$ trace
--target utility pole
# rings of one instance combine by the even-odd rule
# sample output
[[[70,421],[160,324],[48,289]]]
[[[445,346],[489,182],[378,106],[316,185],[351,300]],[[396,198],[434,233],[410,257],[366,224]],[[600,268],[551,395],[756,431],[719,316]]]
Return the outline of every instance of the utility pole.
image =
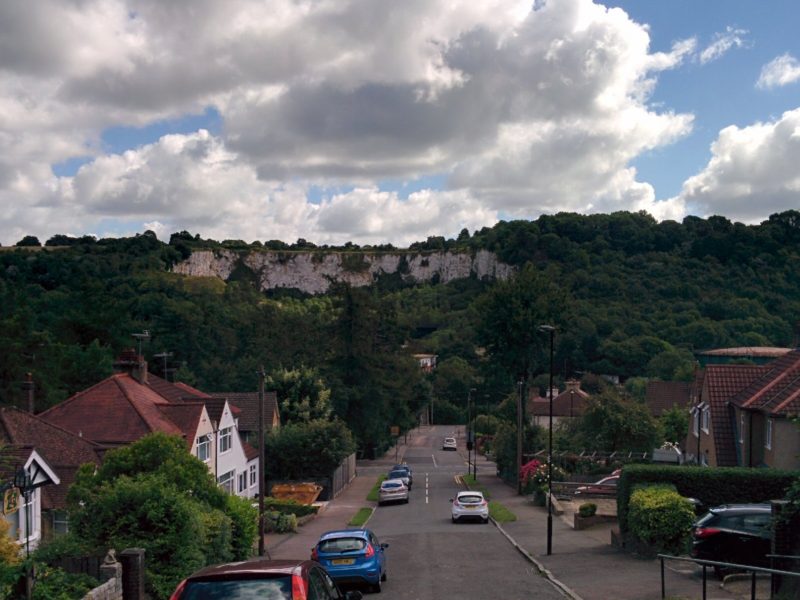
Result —
[[[517,447],[516,466],[517,488],[518,494],[522,496],[522,479],[520,475],[522,464],[523,421],[522,416],[522,407],[523,399],[524,381],[520,380],[518,384],[517,423]]]
[[[25,381],[22,384],[22,389],[27,391],[27,406],[29,414],[34,414],[35,405],[34,398],[34,392],[35,388],[31,372],[27,372]]]
[[[259,460],[258,464],[259,474],[259,499],[258,503],[259,525],[259,556],[271,558],[266,552],[265,543],[264,500],[266,483],[265,472],[264,426],[265,400],[264,386],[265,384],[265,371],[263,365],[258,372],[259,378],[258,405],[258,438]]]
[[[552,551],[552,457],[553,435],[553,355],[555,327],[550,325],[540,325],[539,330],[549,334],[550,350],[549,375],[549,433],[548,456],[548,496],[547,503],[548,509],[547,532],[547,556],[551,555]]]

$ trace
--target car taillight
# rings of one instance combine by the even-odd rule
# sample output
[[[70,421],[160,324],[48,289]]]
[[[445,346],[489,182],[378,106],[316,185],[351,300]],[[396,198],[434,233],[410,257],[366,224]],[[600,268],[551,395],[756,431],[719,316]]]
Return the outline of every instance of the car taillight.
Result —
[[[186,585],[187,580],[182,580],[179,584],[176,589],[171,596],[169,600],[179,600]]]
[[[311,559],[314,560],[318,560],[318,551],[316,546],[312,548],[311,553]]]
[[[296,573],[292,575],[292,600],[307,600],[307,592],[306,583],[303,579],[301,575]]]
[[[721,530],[714,528],[705,528],[701,527],[696,529],[693,534],[696,539],[705,539],[713,536],[720,533]]]
[[[367,544],[365,552],[365,557],[368,558],[374,556],[375,552],[374,548],[371,544]]]

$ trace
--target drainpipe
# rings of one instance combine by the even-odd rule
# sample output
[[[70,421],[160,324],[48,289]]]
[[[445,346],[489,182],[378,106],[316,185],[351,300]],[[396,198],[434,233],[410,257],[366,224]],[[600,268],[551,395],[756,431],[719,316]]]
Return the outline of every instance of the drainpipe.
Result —
[[[753,441],[753,414],[754,413],[750,412],[748,422],[748,459],[747,463],[748,467],[752,467]]]

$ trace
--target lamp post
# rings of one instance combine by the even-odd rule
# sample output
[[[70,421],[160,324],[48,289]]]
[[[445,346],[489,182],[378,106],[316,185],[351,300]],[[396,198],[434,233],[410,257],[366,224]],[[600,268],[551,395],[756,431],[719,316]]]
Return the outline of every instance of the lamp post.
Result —
[[[547,527],[547,555],[551,555],[552,551],[552,457],[553,435],[553,356],[555,327],[550,325],[540,325],[539,330],[549,334],[550,348],[549,375],[549,430],[548,453],[548,497],[547,504],[548,508]]]
[[[472,394],[477,391],[475,388],[470,388],[470,397],[472,404],[471,436],[470,436],[472,443],[472,456],[473,476],[475,481],[477,481],[477,447],[475,435],[475,421],[477,414],[477,404],[476,400],[472,398]]]

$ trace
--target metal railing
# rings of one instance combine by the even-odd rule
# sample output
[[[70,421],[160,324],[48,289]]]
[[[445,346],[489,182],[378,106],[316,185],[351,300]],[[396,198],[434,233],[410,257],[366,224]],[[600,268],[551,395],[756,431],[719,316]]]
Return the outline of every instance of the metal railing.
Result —
[[[758,573],[769,574],[773,579],[770,589],[771,596],[775,591],[774,576],[784,576],[800,578],[800,572],[788,571],[770,568],[708,560],[662,554],[656,555],[660,560],[661,584],[661,596],[662,600],[666,598],[665,566],[665,560],[696,563],[702,567],[702,599],[707,600],[707,567],[713,567],[725,568],[746,571],[751,573],[751,589],[750,596],[751,600],[756,600],[756,576]],[[775,555],[768,555],[769,558],[778,558],[795,559],[798,557],[794,557]]]

